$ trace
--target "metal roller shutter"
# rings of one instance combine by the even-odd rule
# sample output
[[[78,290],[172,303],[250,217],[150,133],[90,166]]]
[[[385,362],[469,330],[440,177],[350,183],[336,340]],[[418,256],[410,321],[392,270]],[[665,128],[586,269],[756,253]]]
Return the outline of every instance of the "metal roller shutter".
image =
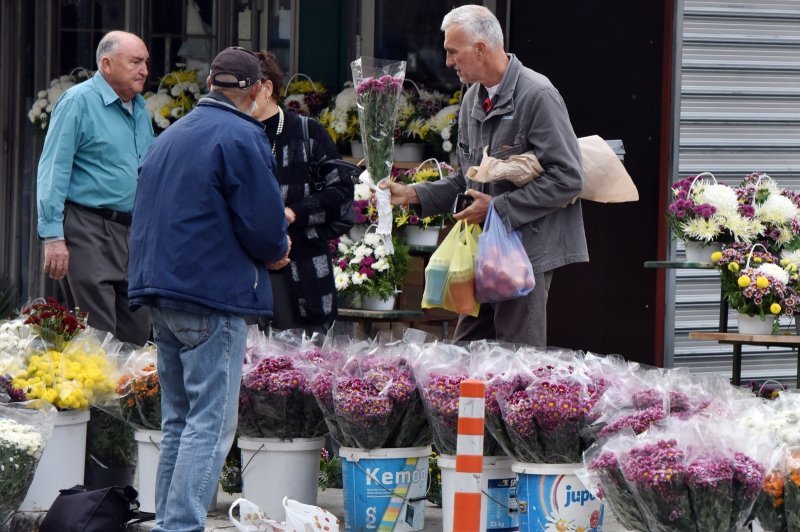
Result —
[[[707,171],[712,172],[719,181],[734,185],[752,171],[765,171],[784,187],[800,190],[800,3],[796,0],[733,1],[711,0],[684,0],[680,19],[682,31],[679,80],[680,92],[677,149],[677,179]],[[688,340],[689,331],[717,331],[719,322],[719,280],[714,270],[675,270],[667,288],[668,301],[674,301],[674,308],[667,312],[667,332],[672,327],[673,338],[667,342],[667,365],[689,368],[692,372],[731,374],[731,346]],[[796,376],[796,354],[793,350],[744,346],[742,380],[776,378],[791,382]],[[682,245],[673,245],[672,256],[674,260],[684,259]],[[735,330],[736,322],[732,311],[728,330]]]

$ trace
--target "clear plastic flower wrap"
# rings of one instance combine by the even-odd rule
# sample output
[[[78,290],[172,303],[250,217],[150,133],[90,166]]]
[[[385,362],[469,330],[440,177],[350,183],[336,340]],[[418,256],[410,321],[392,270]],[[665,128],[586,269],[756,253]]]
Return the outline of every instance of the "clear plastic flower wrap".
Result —
[[[5,404],[0,404],[0,527],[6,525],[23,501],[31,484],[39,461],[47,441],[52,433],[57,410],[50,404],[42,400],[29,401]]]
[[[77,410],[88,409],[91,404],[97,404],[110,400],[114,395],[115,383],[118,373],[118,354],[124,345],[111,334],[90,328],[86,328],[56,349],[52,344],[42,344],[43,350],[31,350],[26,353],[24,368],[14,374],[13,386],[23,390],[29,399],[44,399],[60,410]]]
[[[696,530],[737,531],[744,525],[761,490],[765,471],[769,470],[777,455],[774,447],[765,440],[741,434],[732,423],[732,419],[697,417],[687,420],[671,417],[661,425],[637,436],[628,428],[590,449],[584,456],[586,482],[602,495],[624,526],[634,529],[655,531]]]
[[[787,450],[786,457],[785,494],[785,509],[786,523],[788,530],[793,531],[800,530],[800,448],[795,447]]]
[[[390,333],[378,335],[368,351],[349,355],[342,371],[335,378],[333,392],[335,414],[345,438],[354,441],[358,447],[368,449],[387,447],[413,447],[431,444],[431,432],[410,363],[420,350],[426,333],[408,328],[402,340],[393,339]]]
[[[631,428],[622,428],[614,434],[615,443],[608,445],[597,443],[588,448],[583,457],[584,468],[578,471],[578,476],[587,488],[596,496],[603,500],[604,504],[611,510],[619,523],[627,530],[648,531],[646,519],[638,505],[635,494],[627,483],[619,463],[618,453],[632,445],[635,439],[635,434]]]
[[[320,437],[328,432],[323,415],[312,392],[305,368],[318,363],[320,358],[319,351],[314,344],[291,331],[286,331],[269,339],[253,325],[248,332],[247,351],[239,398],[239,417],[238,432],[246,437],[287,439]]]
[[[485,401],[485,426],[488,433],[500,446],[506,455],[512,456],[513,444],[501,412],[499,401],[514,393],[527,387],[528,382],[526,369],[521,359],[516,356],[516,346],[509,344],[504,344],[482,340],[469,343],[468,348],[472,355],[476,378],[483,380],[486,384]]]
[[[127,357],[120,370],[121,374],[117,382],[116,408],[112,408],[100,406],[110,413],[120,416],[125,421],[135,428],[153,430],[161,430],[161,392],[157,364],[157,352],[155,344],[149,344],[140,348],[134,349]]]
[[[531,366],[527,387],[499,399],[501,413],[513,445],[512,455],[519,461],[537,463],[578,463],[584,450],[581,435],[588,422],[599,392],[587,372],[581,353],[565,350],[557,351],[539,351],[536,359],[536,350],[525,348],[520,353]]]
[[[630,428],[638,435],[669,415],[668,394],[664,380],[664,371],[656,369],[647,369],[637,365],[627,365],[627,371],[617,373],[617,382],[605,391],[595,408],[596,416],[584,432],[585,437],[600,440],[608,438],[626,428]]]
[[[413,363],[414,371],[424,404],[427,417],[432,429],[435,448],[439,454],[450,455],[456,454],[460,390],[460,384],[464,379],[475,378],[471,354],[465,347],[452,344],[437,343],[426,343],[421,354]],[[489,434],[485,434],[483,455],[488,456],[503,454],[496,440]]]
[[[369,343],[363,340],[355,340],[348,334],[340,324],[336,323],[329,330],[321,349],[318,363],[312,365],[307,368],[307,376],[310,382],[312,392],[322,413],[329,432],[332,438],[342,446],[349,447],[357,447],[357,443],[345,435],[340,426],[335,411],[333,392],[336,376],[344,365],[349,353],[357,353],[369,349]]]

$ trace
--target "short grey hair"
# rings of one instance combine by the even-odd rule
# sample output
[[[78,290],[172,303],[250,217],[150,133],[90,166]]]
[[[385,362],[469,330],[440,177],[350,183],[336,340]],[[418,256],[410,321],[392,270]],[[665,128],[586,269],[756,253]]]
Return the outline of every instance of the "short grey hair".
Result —
[[[109,55],[113,55],[118,49],[120,44],[119,33],[111,32],[103,37],[98,45],[96,52],[96,63],[99,69],[102,57]]]
[[[473,41],[482,40],[492,47],[503,48],[504,44],[503,32],[499,22],[495,15],[486,7],[478,5],[466,5],[455,8],[445,15],[442,22],[440,30],[444,31],[451,26],[455,25],[460,26]]]

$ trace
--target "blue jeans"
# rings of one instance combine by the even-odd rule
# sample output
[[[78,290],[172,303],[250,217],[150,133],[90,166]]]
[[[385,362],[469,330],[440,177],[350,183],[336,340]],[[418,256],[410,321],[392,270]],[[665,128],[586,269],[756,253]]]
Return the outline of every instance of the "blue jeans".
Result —
[[[238,401],[247,331],[245,320],[240,317],[218,313],[202,314],[162,307],[153,309],[154,338],[158,349],[158,368],[162,397],[162,438],[156,486],[156,532],[203,532],[207,509],[217,488],[223,463],[232,443],[237,425]]]

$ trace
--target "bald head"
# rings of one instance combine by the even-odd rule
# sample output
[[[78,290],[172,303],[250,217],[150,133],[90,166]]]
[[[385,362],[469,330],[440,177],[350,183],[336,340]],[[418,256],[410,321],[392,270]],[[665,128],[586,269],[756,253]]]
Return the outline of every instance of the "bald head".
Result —
[[[147,78],[149,54],[145,43],[137,36],[131,33],[120,31],[111,31],[101,39],[96,52],[96,57],[98,69],[103,77],[120,97],[124,101],[129,101],[142,92]]]

